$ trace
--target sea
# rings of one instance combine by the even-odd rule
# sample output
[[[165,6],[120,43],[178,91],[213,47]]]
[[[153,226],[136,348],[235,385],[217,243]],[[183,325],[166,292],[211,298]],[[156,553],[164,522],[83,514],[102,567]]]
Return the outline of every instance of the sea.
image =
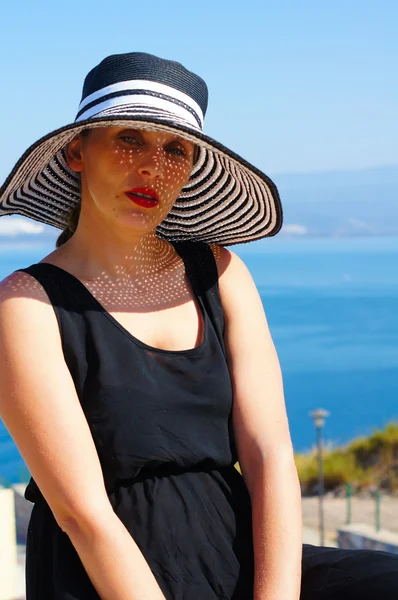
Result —
[[[312,238],[286,239],[279,237],[236,246],[232,248],[244,261],[251,273],[259,291],[282,368],[286,406],[294,448],[297,453],[311,449],[315,442],[315,431],[310,412],[319,407],[328,411],[323,430],[324,442],[330,446],[342,445],[359,436],[367,435],[393,421],[398,421],[398,238]],[[53,243],[14,246],[0,242],[0,279],[17,269],[38,261],[53,249]],[[4,424],[0,421],[0,482],[7,484],[27,480],[29,472]]]

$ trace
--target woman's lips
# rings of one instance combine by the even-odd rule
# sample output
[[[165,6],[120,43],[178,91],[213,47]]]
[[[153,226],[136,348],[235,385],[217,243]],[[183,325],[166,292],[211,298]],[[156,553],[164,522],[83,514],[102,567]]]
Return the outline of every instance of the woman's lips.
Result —
[[[149,188],[135,188],[125,192],[125,195],[131,200],[138,205],[147,208],[152,208],[158,205],[159,199],[155,191]]]

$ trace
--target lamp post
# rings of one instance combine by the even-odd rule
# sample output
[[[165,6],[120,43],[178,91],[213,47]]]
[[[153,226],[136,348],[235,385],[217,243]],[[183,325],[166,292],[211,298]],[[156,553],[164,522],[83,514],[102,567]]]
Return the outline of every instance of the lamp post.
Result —
[[[323,457],[323,450],[322,429],[324,425],[325,419],[330,413],[323,409],[317,409],[309,413],[309,414],[313,419],[316,430],[316,439],[318,455],[318,485],[319,507],[319,521],[320,541],[320,545],[324,546],[324,509],[323,505],[324,491]]]

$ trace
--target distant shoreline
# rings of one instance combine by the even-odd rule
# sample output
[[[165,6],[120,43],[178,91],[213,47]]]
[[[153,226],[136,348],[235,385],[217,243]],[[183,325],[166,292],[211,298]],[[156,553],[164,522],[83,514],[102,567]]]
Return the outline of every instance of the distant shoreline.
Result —
[[[251,242],[250,247],[255,247],[262,243],[269,245],[275,242],[290,241],[314,241],[331,240],[335,241],[358,240],[368,240],[387,239],[398,240],[398,231],[394,233],[366,234],[325,234],[315,233],[295,234],[285,233],[283,227],[277,236],[270,238],[266,238]],[[28,236],[17,236],[5,235],[0,233],[0,248],[9,248],[25,250],[34,249],[41,247],[55,246],[56,238],[47,237],[39,239]],[[248,248],[248,244],[238,244],[230,247],[233,248]]]

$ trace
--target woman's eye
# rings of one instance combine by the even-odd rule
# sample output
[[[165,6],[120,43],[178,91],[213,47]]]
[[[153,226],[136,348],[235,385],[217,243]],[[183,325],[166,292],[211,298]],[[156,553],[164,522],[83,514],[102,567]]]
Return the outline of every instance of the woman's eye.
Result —
[[[168,151],[166,152],[173,154],[177,156],[186,156],[186,152],[184,148],[180,146],[169,146],[166,150]]]
[[[119,137],[121,138],[120,139],[131,145],[139,145],[140,142],[139,141],[136,137],[127,135],[123,135]]]

